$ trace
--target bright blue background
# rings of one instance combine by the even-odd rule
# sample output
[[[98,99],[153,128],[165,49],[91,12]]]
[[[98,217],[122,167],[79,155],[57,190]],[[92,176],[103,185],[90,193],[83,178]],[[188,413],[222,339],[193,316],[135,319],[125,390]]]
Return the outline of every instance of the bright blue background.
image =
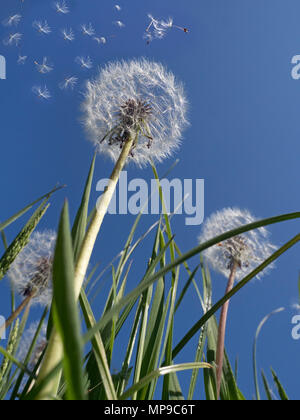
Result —
[[[31,200],[52,188],[58,182],[67,184],[67,188],[53,197],[51,207],[39,228],[56,228],[64,196],[69,198],[72,218],[79,202],[93,151],[92,145],[86,141],[80,122],[80,105],[84,80],[97,73],[97,69],[110,60],[143,56],[163,62],[184,82],[190,103],[189,116],[191,126],[185,133],[184,142],[177,157],[181,160],[171,176],[182,178],[204,178],[206,182],[205,215],[227,206],[247,208],[260,218],[299,210],[300,100],[300,83],[291,78],[291,57],[300,53],[299,0],[226,0],[150,0],[121,0],[122,12],[115,12],[113,0],[71,0],[71,13],[65,16],[56,15],[49,0],[1,0],[1,20],[13,13],[19,12],[24,16],[17,30],[24,34],[21,52],[29,56],[26,66],[16,65],[18,48],[0,45],[0,53],[7,58],[7,81],[0,80],[1,110],[1,219],[5,220]],[[254,395],[251,360],[252,344],[257,325],[264,316],[276,308],[286,306],[286,311],[271,319],[264,329],[258,346],[258,365],[270,376],[270,365],[276,370],[290,397],[298,399],[300,370],[299,355],[300,343],[291,339],[292,304],[297,302],[297,280],[299,268],[299,245],[278,260],[276,269],[268,276],[249,285],[232,300],[228,322],[227,348],[232,362],[239,357],[239,385],[249,399]],[[93,258],[93,263],[100,261],[102,268],[118,253],[127,236],[134,218],[130,216],[107,216]],[[174,29],[165,39],[147,46],[142,38],[149,12],[160,18],[174,17],[176,23],[191,29],[188,35]],[[175,342],[201,317],[201,310],[192,288],[177,319]],[[200,227],[185,227],[183,215],[172,220],[177,242],[185,252],[196,245]],[[151,246],[149,241],[135,254],[135,263],[129,279],[128,291],[137,283],[137,275],[144,272]],[[280,245],[299,232],[299,221],[294,221],[271,227],[273,241]],[[92,22],[100,36],[115,35],[104,47],[82,36],[78,30],[80,24]],[[70,74],[80,77],[79,87],[72,93],[61,92],[57,84]],[[53,96],[49,102],[41,102],[31,93],[32,85],[46,83]],[[47,55],[55,65],[54,71],[47,75],[39,75],[32,61],[40,61]],[[47,19],[53,31],[49,36],[41,37],[32,29],[34,19]],[[98,156],[95,181],[109,175],[112,168],[112,163]],[[73,61],[77,55],[90,55],[95,65],[91,71],[83,72]],[[59,34],[59,29],[71,26],[76,32],[76,42],[67,45]],[[214,301],[224,293],[225,281],[221,276],[213,275]],[[193,361],[197,338],[178,356],[178,361]],[[7,282],[3,282],[0,300],[2,314],[7,315],[9,311]],[[129,168],[129,177],[152,178],[152,171]],[[18,221],[6,231],[10,241],[21,226]],[[145,215],[139,231],[143,232],[155,219]],[[164,173],[175,159],[170,159],[158,167],[160,174]],[[119,18],[127,25],[122,31],[111,23]],[[96,313],[101,313],[103,299],[99,298],[95,305]],[[185,393],[188,376],[179,374]],[[121,365],[116,352],[114,362],[116,371]],[[1,40],[10,31],[1,26]],[[108,275],[102,293],[107,291],[109,280]],[[196,397],[203,397],[202,383]],[[93,187],[93,204],[98,195]],[[181,279],[182,285],[186,279],[184,274]]]

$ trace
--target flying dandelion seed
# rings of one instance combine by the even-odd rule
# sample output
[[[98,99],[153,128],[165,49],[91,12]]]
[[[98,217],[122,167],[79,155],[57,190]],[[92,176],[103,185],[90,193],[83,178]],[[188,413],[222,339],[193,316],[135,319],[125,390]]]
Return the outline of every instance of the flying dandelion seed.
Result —
[[[152,159],[160,161],[169,156],[179,147],[182,131],[188,125],[186,117],[187,102],[182,85],[176,81],[174,75],[166,70],[161,64],[142,59],[134,61],[111,63],[103,69],[97,79],[88,82],[86,86],[85,100],[83,106],[85,126],[90,136],[91,141],[98,147],[99,152],[108,155],[114,162],[119,158],[120,150],[130,137],[136,138],[129,159],[141,166],[150,163]]]
[[[81,30],[83,34],[84,35],[88,36],[92,36],[95,35],[95,31],[91,23],[87,24],[89,25],[83,24],[81,26]]]
[[[75,36],[73,31],[70,27],[70,29],[64,29],[62,30],[62,34],[64,38],[64,40],[72,42],[75,38]]]
[[[150,19],[150,22],[145,32],[144,38],[151,40],[154,38],[162,39],[165,36],[166,30],[161,27],[158,20],[154,18],[151,14],[148,14],[148,18]]]
[[[187,28],[179,26],[174,24],[174,22],[173,18],[169,18],[166,20],[160,20],[156,19],[150,14],[148,14],[148,18],[150,19],[150,22],[146,29],[144,36],[144,40],[145,38],[149,44],[153,39],[163,39],[166,35],[169,30],[173,28],[178,29],[184,32],[184,33],[188,33],[189,32]]]
[[[93,67],[93,63],[89,56],[87,57],[86,57],[79,56],[75,58],[75,62],[81,66],[82,68],[87,69],[91,69]]]
[[[69,12],[69,8],[64,0],[63,1],[57,2],[54,3],[54,7],[55,7],[57,13],[66,14],[70,13]]]
[[[47,307],[51,302],[52,296],[52,266],[55,243],[56,243],[56,233],[52,231],[46,231],[44,232],[34,232],[31,237],[27,246],[21,251],[16,259],[9,269],[8,276],[14,289],[23,297],[31,295],[33,296],[33,302]],[[41,97],[46,94],[38,87],[36,93]]]
[[[15,34],[11,34],[3,41],[4,45],[9,46],[18,46],[22,39],[23,35],[20,33],[13,33]]]
[[[118,12],[122,10],[120,9],[122,9],[120,5],[116,4],[114,7]]]
[[[93,39],[99,44],[105,44],[107,43],[107,39],[104,37],[94,37]]]
[[[15,15],[10,16],[1,23],[5,26],[13,26],[13,25],[17,26],[19,23],[22,17],[23,16],[19,14],[15,14]]]
[[[227,240],[204,251],[204,256],[210,266],[216,271],[228,278],[234,263],[238,265],[236,279],[240,280],[251,272],[275,252],[276,247],[269,242],[268,237],[268,231],[264,228],[259,228]],[[203,225],[202,232],[199,238],[199,242],[203,243],[217,236],[246,224],[252,223],[256,220],[248,211],[235,208],[227,208],[210,216]],[[257,276],[259,278],[269,270],[265,270]]]
[[[46,20],[44,22],[40,21],[35,21],[33,22],[33,26],[40,34],[44,34],[46,35],[51,33],[51,29]]]
[[[39,98],[42,99],[47,100],[51,98],[51,95],[49,91],[45,85],[44,87],[38,86],[34,86],[32,89],[33,93]]]
[[[74,89],[78,81],[78,78],[73,76],[63,79],[65,80],[59,84],[60,89],[65,90],[70,89]]]
[[[26,56],[19,55],[18,57],[17,64],[22,65],[24,65],[28,57]]]
[[[125,25],[122,21],[118,20],[119,21],[114,21],[113,23],[120,28],[124,28],[125,26]]]
[[[48,62],[48,58],[46,57],[44,57],[41,64],[36,61],[34,61],[35,66],[36,65],[38,72],[40,72],[42,74],[46,74],[52,71],[53,69],[53,65]]]

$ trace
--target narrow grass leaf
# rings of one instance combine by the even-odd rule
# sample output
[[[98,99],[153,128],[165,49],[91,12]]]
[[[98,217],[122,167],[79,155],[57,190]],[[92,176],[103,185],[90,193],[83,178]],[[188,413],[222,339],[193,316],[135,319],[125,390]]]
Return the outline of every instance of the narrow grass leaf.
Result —
[[[54,307],[53,313],[54,323],[62,338],[64,350],[64,357],[63,362],[65,379],[67,383],[67,397],[71,400],[85,400],[84,389],[84,378],[82,366],[83,355],[82,352],[82,341],[79,315],[74,290],[74,265],[72,241],[69,222],[68,207],[67,203],[64,204],[59,227],[53,265],[53,273]]]
[[[135,384],[121,395],[120,400],[125,400],[129,398],[136,392],[140,389],[143,388],[152,381],[164,375],[181,371],[193,369],[210,369],[212,366],[207,363],[184,363],[180,364],[162,367],[152,372]]]
[[[256,399],[259,400],[261,399],[260,395],[258,378],[257,367],[257,360],[256,356],[257,352],[257,344],[258,338],[262,329],[265,324],[272,316],[281,312],[284,311],[284,308],[279,308],[273,311],[265,317],[263,319],[260,323],[257,329],[254,340],[253,349],[253,361],[254,381],[255,385]]]
[[[268,401],[272,401],[273,400],[272,396],[272,392],[266,377],[263,370],[262,369],[261,373],[264,386],[264,387]]]
[[[22,216],[31,209],[34,205],[43,200],[46,199],[46,202],[51,196],[51,195],[63,188],[65,187],[63,186],[60,186],[56,187],[46,194],[42,196],[33,202],[31,203],[21,210],[4,222],[0,223],[0,231],[2,231]]]
[[[86,232],[88,215],[88,211],[91,189],[94,174],[96,153],[93,158],[92,162],[86,183],[85,188],[80,207],[76,216],[73,226],[72,231],[72,235],[74,254],[74,261],[76,261],[79,252]]]
[[[276,386],[280,397],[282,401],[288,401],[289,399],[286,392],[283,387],[277,375],[273,369],[271,369],[272,374],[274,382]]]

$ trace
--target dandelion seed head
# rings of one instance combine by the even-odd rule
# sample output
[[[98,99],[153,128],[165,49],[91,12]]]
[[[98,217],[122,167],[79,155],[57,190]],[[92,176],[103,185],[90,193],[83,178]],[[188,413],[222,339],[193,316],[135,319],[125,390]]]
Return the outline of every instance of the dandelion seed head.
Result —
[[[16,358],[21,362],[23,362],[27,356],[30,349],[40,323],[36,322],[31,324],[29,328],[25,331],[22,337],[17,353]],[[43,324],[39,335],[36,342],[35,347],[32,353],[31,358],[29,362],[29,369],[33,369],[38,361],[44,350],[47,344],[46,334],[47,330],[46,324]]]
[[[24,298],[32,294],[34,294],[32,301],[43,306],[47,306],[51,303],[52,295],[52,267],[54,250],[56,239],[56,233],[52,231],[46,231],[44,232],[37,232],[33,233],[28,243],[20,253],[9,269],[8,276],[14,289]]]
[[[83,102],[84,123],[91,140],[98,148],[99,152],[107,155],[114,161],[118,160],[122,146],[132,135],[135,140],[133,149],[129,159],[142,167],[153,160],[160,161],[169,156],[179,147],[182,133],[188,123],[186,117],[187,103],[182,84],[176,81],[174,75],[166,70],[161,64],[142,59],[138,60],[116,62],[109,64],[101,70],[99,76],[95,79],[87,82],[84,103]]]
[[[275,252],[276,248],[268,239],[269,233],[264,227],[241,234],[209,248],[203,252],[205,258],[209,265],[216,271],[228,277],[234,264],[237,264],[238,268],[236,276],[237,280],[240,280],[250,273]],[[203,225],[201,234],[198,242],[203,243],[226,232],[256,221],[249,211],[236,208],[226,208],[213,214],[207,219]],[[256,277],[259,278],[273,267],[271,265]]]

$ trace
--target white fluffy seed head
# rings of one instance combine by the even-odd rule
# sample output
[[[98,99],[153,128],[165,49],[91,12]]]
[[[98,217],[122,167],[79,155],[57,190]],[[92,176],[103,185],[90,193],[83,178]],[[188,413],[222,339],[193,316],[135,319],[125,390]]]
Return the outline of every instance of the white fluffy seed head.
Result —
[[[275,252],[276,248],[268,239],[269,235],[268,231],[262,227],[239,235],[211,247],[204,251],[203,254],[208,264],[216,271],[227,277],[229,276],[234,263],[236,263],[238,267],[236,278],[240,280],[250,273]],[[226,208],[215,213],[208,218],[203,225],[202,232],[199,238],[199,242],[203,243],[216,237],[226,232],[256,221],[249,211],[236,208]],[[269,270],[273,266],[271,265],[257,276],[259,278]]]
[[[17,353],[17,358],[20,362],[24,362],[25,358],[27,357],[28,353],[38,329],[39,324],[40,323],[36,322],[31,324],[29,328],[25,331],[22,337]],[[34,368],[39,359],[43,352],[47,344],[46,334],[47,330],[46,326],[44,323],[37,339],[35,347],[32,353],[31,358],[29,362],[29,368]]]
[[[34,295],[32,301],[37,304],[44,306],[50,305],[52,298],[52,268],[54,251],[56,240],[56,233],[53,231],[45,231],[43,232],[37,232],[33,233],[27,245],[19,254],[11,266],[8,272],[8,276],[14,289],[21,295],[23,299],[32,294]]]
[[[179,147],[183,130],[188,124],[186,116],[187,110],[187,102],[182,84],[176,81],[174,75],[166,70],[162,64],[142,59],[129,61],[115,62],[109,64],[101,70],[99,76],[94,80],[87,82],[86,86],[85,97],[82,108],[84,113],[84,124],[90,139],[98,148],[99,152],[109,156],[114,162],[118,159],[122,146],[131,136],[135,139],[133,149],[129,159],[141,167],[153,160],[160,161],[169,156]]]

